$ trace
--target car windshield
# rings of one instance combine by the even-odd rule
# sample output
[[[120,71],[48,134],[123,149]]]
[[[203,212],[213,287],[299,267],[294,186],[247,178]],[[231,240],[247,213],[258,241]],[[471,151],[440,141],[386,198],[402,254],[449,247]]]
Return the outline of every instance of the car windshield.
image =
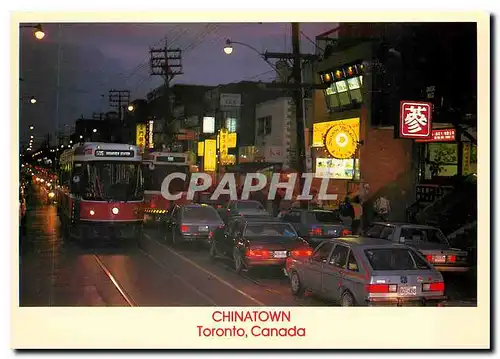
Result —
[[[310,211],[312,212],[308,212],[308,222],[320,223],[329,224],[338,224],[342,223],[342,222],[338,215],[338,212],[334,211]]]
[[[189,170],[188,166],[170,165],[155,165],[154,169],[150,169],[148,164],[143,164],[142,169],[144,176],[144,184],[145,190],[154,191],[160,191],[163,181],[166,177],[168,175],[172,173],[182,173],[186,174],[186,179],[185,181],[179,178],[175,178],[171,180],[169,186],[169,190],[171,194],[180,193],[178,192],[186,191],[190,181],[189,176]]]
[[[235,207],[240,210],[264,210],[264,208],[260,202],[254,201],[239,201],[241,202],[236,202]]]
[[[419,256],[413,250],[404,248],[380,248],[376,249],[366,249],[364,252],[373,270],[378,271],[408,270],[425,270],[430,269],[430,266]]]
[[[214,208],[210,206],[204,206],[200,207],[184,207],[183,211],[182,216],[184,220],[199,221],[203,220],[206,221],[220,221],[220,217]]]
[[[75,163],[72,178],[74,185],[78,187],[82,194],[83,199],[92,200],[139,200],[143,198],[143,177],[139,163],[127,162],[89,162],[87,163]]]
[[[287,223],[257,223],[248,223],[243,234],[244,236],[253,237],[283,237],[281,236],[290,237],[298,237],[297,233],[291,225]]]

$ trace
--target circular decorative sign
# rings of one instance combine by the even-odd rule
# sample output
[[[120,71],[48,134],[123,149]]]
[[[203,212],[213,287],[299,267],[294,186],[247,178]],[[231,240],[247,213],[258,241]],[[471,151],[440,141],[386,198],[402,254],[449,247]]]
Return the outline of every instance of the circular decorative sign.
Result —
[[[350,127],[342,124],[338,124],[331,127],[326,133],[324,142],[326,149],[331,156],[338,159],[348,159],[353,157],[356,151],[358,143],[357,142],[357,135],[354,130]]]

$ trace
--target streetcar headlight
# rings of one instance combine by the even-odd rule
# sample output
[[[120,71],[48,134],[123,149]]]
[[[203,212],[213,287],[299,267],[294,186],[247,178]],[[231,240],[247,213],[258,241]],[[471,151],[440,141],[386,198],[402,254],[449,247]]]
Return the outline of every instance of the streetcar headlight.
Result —
[[[119,213],[119,209],[117,207],[113,207],[115,208],[112,208],[112,213],[115,214],[115,215]]]
[[[92,217],[95,213],[95,211],[94,210],[90,210],[90,212],[89,212]]]
[[[54,192],[50,192],[48,195],[49,198],[51,198],[55,197],[55,193]]]

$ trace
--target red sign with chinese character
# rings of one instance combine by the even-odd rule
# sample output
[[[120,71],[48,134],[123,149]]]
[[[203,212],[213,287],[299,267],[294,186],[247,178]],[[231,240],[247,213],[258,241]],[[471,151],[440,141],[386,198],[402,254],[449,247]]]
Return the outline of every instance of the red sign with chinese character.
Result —
[[[455,129],[453,128],[449,128],[445,129],[438,129],[432,130],[431,134],[431,138],[423,139],[416,139],[415,142],[451,142],[455,141]]]
[[[403,138],[426,139],[431,137],[432,127],[432,104],[428,102],[410,101],[400,101],[400,137]]]

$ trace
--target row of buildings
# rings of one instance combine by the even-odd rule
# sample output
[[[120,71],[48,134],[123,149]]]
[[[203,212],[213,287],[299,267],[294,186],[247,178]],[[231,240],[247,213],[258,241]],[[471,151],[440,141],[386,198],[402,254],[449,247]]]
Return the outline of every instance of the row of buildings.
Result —
[[[475,24],[459,23],[392,24],[376,23],[344,24],[316,37],[317,59],[304,65],[303,81],[327,85],[326,90],[309,90],[304,98],[305,138],[308,170],[313,171],[318,179],[330,178],[329,193],[337,194],[337,203],[348,194],[360,194],[369,209],[375,199],[382,196],[390,199],[392,212],[398,219],[412,203],[430,203],[451,185],[454,177],[476,173],[477,119],[477,45]],[[253,171],[265,168],[280,169],[295,168],[297,153],[295,107],[290,92],[258,82],[243,81],[214,87],[176,84],[170,88],[168,99],[163,86],[149,93],[146,99],[133,100],[121,118],[109,116],[100,120],[80,119],[76,121],[75,132],[69,140],[109,140],[141,145],[152,148],[191,153],[193,161],[204,171]],[[400,137],[400,104],[402,100],[431,102],[433,138],[420,142]],[[346,141],[336,156],[326,142],[335,140]],[[345,131],[335,135],[334,127]],[[280,71],[289,71],[285,66],[279,66]],[[281,72],[276,81],[283,77]]]

